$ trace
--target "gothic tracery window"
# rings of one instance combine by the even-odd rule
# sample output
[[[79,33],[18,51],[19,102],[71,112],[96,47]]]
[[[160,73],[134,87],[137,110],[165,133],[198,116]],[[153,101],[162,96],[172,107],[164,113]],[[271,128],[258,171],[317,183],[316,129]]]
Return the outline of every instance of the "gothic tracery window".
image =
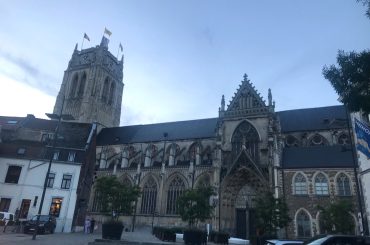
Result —
[[[305,211],[301,210],[297,215],[296,219],[297,231],[297,237],[304,238],[311,237],[311,223],[310,218],[308,215]]]
[[[108,99],[108,103],[109,105],[113,104],[114,100],[114,94],[115,86],[114,82],[112,82],[110,88]]]
[[[315,191],[316,195],[329,195],[329,191],[328,182],[327,178],[321,173],[320,173],[316,175],[315,180]]]
[[[75,76],[74,76],[71,84],[69,96],[70,98],[74,98],[75,97],[78,84],[78,76],[76,73]]]
[[[242,122],[236,129],[233,134],[231,142],[232,142],[232,152],[234,157],[238,156],[239,153],[244,149],[245,149],[252,159],[257,160],[258,158],[258,145],[259,139],[257,131],[251,124],[247,122]]]
[[[347,134],[344,133],[342,134],[338,137],[338,144],[343,145],[349,145],[349,138]]]
[[[167,214],[177,214],[177,199],[182,195],[185,190],[185,185],[183,181],[180,177],[176,176],[170,183],[167,195]]]
[[[151,176],[146,183],[144,185],[142,192],[141,212],[143,214],[152,214],[155,212],[157,199],[157,185],[155,181]]]
[[[315,134],[311,139],[310,142],[310,146],[314,146],[327,145],[327,141],[326,140],[323,136],[319,134]]]
[[[341,196],[350,196],[351,194],[350,181],[348,177],[343,173],[342,173],[340,174],[339,174],[336,180],[337,190],[338,195]]]
[[[77,93],[79,97],[82,97],[83,96],[86,82],[86,73],[84,73],[81,79],[78,90],[78,93]]]
[[[299,195],[307,195],[307,185],[306,178],[300,173],[299,173],[295,176],[294,181],[294,194]]]
[[[104,82],[103,88],[101,96],[102,101],[105,102],[107,101],[108,92],[109,84],[109,78],[107,77]]]
[[[298,146],[299,142],[298,144],[298,139],[295,137],[291,135],[288,135],[286,138],[285,143],[286,141],[286,146],[289,147]]]

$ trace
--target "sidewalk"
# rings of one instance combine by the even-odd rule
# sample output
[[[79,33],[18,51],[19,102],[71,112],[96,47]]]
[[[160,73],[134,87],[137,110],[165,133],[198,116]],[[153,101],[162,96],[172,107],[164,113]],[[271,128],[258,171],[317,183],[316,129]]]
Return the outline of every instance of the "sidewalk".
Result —
[[[158,239],[151,234],[151,227],[140,227],[135,230],[135,232],[123,232],[122,236],[120,241],[106,240],[102,240],[102,234],[98,232],[91,234],[84,234],[83,232],[67,233],[60,233],[41,235],[37,235],[36,240],[32,240],[32,234],[27,234],[11,232],[10,230],[5,233],[0,232],[0,245],[21,245],[25,244],[36,245],[101,245],[119,245],[128,244],[155,245],[184,244],[182,240],[175,243],[171,242],[165,242]],[[211,245],[214,243],[206,243]]]

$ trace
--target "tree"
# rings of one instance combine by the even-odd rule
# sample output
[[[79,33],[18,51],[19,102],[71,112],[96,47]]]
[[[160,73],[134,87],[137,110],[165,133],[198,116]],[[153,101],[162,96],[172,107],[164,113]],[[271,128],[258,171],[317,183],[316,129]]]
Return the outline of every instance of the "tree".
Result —
[[[197,225],[199,221],[203,222],[207,219],[211,218],[213,209],[214,207],[210,205],[209,201],[211,196],[215,194],[211,187],[200,187],[196,189],[186,190],[184,194],[179,197],[177,201],[177,210],[183,221],[187,221],[190,227],[193,227]]]
[[[337,62],[339,66],[331,65],[330,67],[324,66],[323,70],[323,74],[326,79],[329,80],[333,87],[340,97],[340,101],[347,105],[350,111],[356,112],[361,110],[365,113],[370,113],[370,51],[364,51],[360,53],[352,52],[346,53],[343,51],[338,51]]]
[[[267,192],[262,194],[262,195],[255,199],[256,205],[255,207],[256,211],[256,227],[260,232],[260,234],[269,235],[276,235],[276,229],[286,227],[291,220],[288,214],[288,208],[286,202],[281,198],[275,198],[271,192]]]
[[[131,215],[134,211],[134,207],[133,203],[137,200],[140,195],[140,189],[136,186],[132,187],[130,186],[126,186],[120,182],[116,177],[112,176],[105,176],[98,179],[95,187],[96,195],[98,196],[101,206],[101,212],[112,215],[113,220],[114,218],[118,219],[119,215],[123,214],[127,215]]]
[[[329,233],[352,234],[354,231],[354,221],[351,212],[353,212],[353,207],[351,202],[345,200],[341,200],[331,204],[325,208],[320,206],[317,206],[320,211],[320,228],[322,232]]]
[[[357,0],[357,2],[361,2],[364,6],[366,6],[367,9],[366,14],[369,19],[370,17],[370,0]]]

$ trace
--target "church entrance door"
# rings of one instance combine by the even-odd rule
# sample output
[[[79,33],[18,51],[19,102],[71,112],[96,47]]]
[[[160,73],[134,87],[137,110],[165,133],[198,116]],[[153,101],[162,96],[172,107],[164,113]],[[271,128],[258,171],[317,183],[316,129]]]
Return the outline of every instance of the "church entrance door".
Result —
[[[237,238],[246,239],[247,233],[246,235],[247,228],[246,226],[247,222],[246,209],[236,209],[236,236]]]

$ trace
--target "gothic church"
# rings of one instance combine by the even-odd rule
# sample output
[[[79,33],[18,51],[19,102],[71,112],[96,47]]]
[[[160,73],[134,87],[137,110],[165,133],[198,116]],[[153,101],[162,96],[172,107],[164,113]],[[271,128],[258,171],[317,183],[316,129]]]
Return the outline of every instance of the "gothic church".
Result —
[[[338,106],[293,110],[276,112],[271,92],[269,90],[267,104],[245,74],[230,103],[226,106],[223,96],[217,117],[204,119],[119,127],[119,122],[123,89],[123,57],[119,61],[109,52],[107,39],[103,37],[101,44],[95,47],[82,50],[75,49],[64,76],[55,106],[54,111],[59,112],[63,107],[63,113],[71,114],[81,122],[96,122],[103,127],[97,136],[96,165],[98,176],[114,175],[127,185],[139,185],[143,193],[138,201],[134,221],[132,217],[122,217],[127,226],[140,225],[183,226],[185,225],[177,214],[176,199],[187,189],[203,185],[213,186],[217,193],[210,201],[215,208],[213,218],[208,221],[214,230],[223,230],[241,238],[249,238],[256,234],[255,222],[254,201],[257,195],[266,190],[272,190],[277,197],[285,197],[289,206],[289,213],[292,221],[283,233],[288,237],[306,238],[325,232],[320,226],[320,214],[316,204],[325,205],[334,200],[341,199],[352,200],[356,208],[356,191],[353,170],[354,162],[350,151],[343,151],[343,147],[349,145],[349,131],[346,123],[347,117],[344,107]],[[99,214],[99,199],[92,190],[88,211],[99,221],[105,218]],[[354,214],[353,218],[358,232],[358,223]]]

